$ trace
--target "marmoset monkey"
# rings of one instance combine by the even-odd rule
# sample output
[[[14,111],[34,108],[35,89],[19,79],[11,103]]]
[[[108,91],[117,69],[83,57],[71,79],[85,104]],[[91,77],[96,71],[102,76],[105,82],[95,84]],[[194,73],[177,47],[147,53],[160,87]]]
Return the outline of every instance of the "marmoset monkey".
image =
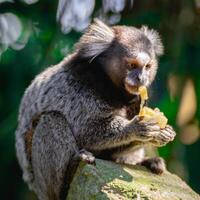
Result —
[[[76,46],[75,52],[66,58],[56,66],[50,67],[36,77],[26,91],[22,100],[19,112],[18,127],[16,133],[16,147],[18,160],[23,172],[23,178],[37,195],[40,200],[50,200],[65,199],[67,194],[67,189],[80,159],[90,162],[94,162],[95,157],[112,160],[119,162],[133,164],[142,164],[149,168],[153,173],[162,173],[165,168],[162,158],[145,158],[144,149],[145,144],[151,144],[155,146],[161,146],[166,144],[174,139],[175,133],[171,126],[167,125],[163,130],[153,121],[146,122],[138,116],[140,105],[140,98],[138,94],[131,91],[140,86],[144,86],[148,88],[154,79],[158,66],[157,57],[163,54],[163,46],[160,38],[157,32],[146,27],[139,29],[134,27],[120,26],[109,27],[99,20],[95,20],[90,26],[80,39]]]

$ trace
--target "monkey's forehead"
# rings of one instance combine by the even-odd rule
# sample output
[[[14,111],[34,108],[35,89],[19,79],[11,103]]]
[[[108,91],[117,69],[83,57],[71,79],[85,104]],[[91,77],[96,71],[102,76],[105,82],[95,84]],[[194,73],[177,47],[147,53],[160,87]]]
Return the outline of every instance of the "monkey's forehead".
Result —
[[[139,29],[135,27],[119,26],[115,26],[111,27],[113,28],[115,35],[116,38],[122,42],[132,42],[130,41],[135,42],[142,42],[148,45],[152,43],[151,42],[143,32]]]
[[[149,54],[151,52],[153,47],[151,42],[143,32],[139,29],[135,27],[119,26],[114,26],[112,27],[115,33],[115,37],[117,38],[118,42],[119,42],[125,47],[131,51],[148,51]]]

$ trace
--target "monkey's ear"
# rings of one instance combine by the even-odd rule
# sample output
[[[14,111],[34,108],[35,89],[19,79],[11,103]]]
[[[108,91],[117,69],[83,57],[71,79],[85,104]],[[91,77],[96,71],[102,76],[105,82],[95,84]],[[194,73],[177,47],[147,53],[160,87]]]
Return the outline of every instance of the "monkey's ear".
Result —
[[[93,23],[89,26],[84,35],[81,37],[79,42],[77,43],[76,48],[81,56],[82,57],[94,59],[97,56],[103,52],[109,47],[113,40],[115,36],[112,28],[109,27],[101,21],[95,18],[94,23]]]
[[[141,29],[141,30],[150,41],[152,44],[155,51],[156,55],[161,56],[159,55],[163,55],[164,51],[164,47],[161,40],[160,36],[158,32],[152,29],[150,29],[146,26],[142,26]]]

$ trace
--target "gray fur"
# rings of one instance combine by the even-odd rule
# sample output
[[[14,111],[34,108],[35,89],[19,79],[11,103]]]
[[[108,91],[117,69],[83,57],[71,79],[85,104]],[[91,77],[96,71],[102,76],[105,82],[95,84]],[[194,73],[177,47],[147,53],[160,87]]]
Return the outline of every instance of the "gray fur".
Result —
[[[88,58],[93,59],[107,49],[110,45],[114,38],[114,33],[112,29],[97,19],[95,19],[93,24],[91,24],[85,34],[81,37],[80,41],[77,45],[76,47],[78,51],[81,51],[82,56]]]
[[[161,39],[157,31],[156,31],[152,29],[148,29],[148,27],[146,26],[142,26],[141,30],[142,30],[147,37],[151,42],[154,47],[155,53],[159,56],[163,54],[164,53],[164,49],[163,45],[161,41]]]
[[[93,74],[85,75],[88,74],[84,71],[77,76],[75,70],[77,66],[89,66],[90,64],[81,58],[86,58],[90,59],[96,57],[107,49],[114,37],[114,32],[100,21],[96,21],[82,37],[75,53],[69,56],[56,66],[50,67],[36,77],[26,91],[22,99],[19,111],[18,126],[16,133],[16,147],[18,160],[23,172],[23,178],[28,184],[30,189],[34,191],[40,200],[64,199],[69,184],[77,165],[76,156],[82,148],[92,152],[96,157],[107,156],[103,151],[108,151],[113,160],[127,163],[136,163],[144,159],[143,150],[139,150],[146,144],[152,144],[156,146],[164,145],[173,139],[175,135],[173,129],[169,126],[163,131],[153,122],[143,122],[140,118],[136,117],[129,119],[123,114],[123,103],[118,99],[118,95],[113,98],[113,90],[108,91],[108,88],[112,88],[112,85],[103,86],[103,95],[97,85],[104,84],[106,79],[98,82],[98,72],[96,78],[93,78]],[[31,136],[31,147],[28,155],[26,138],[29,133]],[[135,116],[134,106],[139,105],[139,102],[133,104],[132,108]],[[96,87],[94,82],[89,81],[94,79],[97,83]],[[94,70],[96,66],[92,66],[91,70]],[[135,158],[139,161],[135,162]],[[140,152],[137,155],[136,151]]]
[[[39,199],[47,200],[50,199],[60,199],[60,191],[65,181],[66,176],[59,176],[64,174],[68,168],[68,164],[78,150],[75,139],[64,116],[60,113],[55,111],[44,114],[40,119],[34,134],[33,138],[32,151],[34,152],[32,155],[32,166],[34,173],[34,179],[33,183],[34,189],[39,196]],[[70,173],[74,173],[71,170]],[[57,132],[57,134],[54,133]]]

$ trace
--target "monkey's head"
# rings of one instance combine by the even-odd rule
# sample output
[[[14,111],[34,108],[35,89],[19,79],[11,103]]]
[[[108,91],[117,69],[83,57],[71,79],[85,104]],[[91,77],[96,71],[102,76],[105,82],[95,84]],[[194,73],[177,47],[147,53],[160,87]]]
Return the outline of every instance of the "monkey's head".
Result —
[[[121,26],[117,26],[109,27],[99,20],[95,20],[95,22],[91,25],[86,32],[81,38],[77,46],[77,52],[81,57],[86,59],[90,62],[98,61],[98,62],[114,84],[119,88],[124,90],[128,93],[133,94],[138,94],[138,87],[142,85],[148,87],[153,81],[157,71],[158,64],[157,60],[158,56],[163,55],[163,46],[159,35],[156,31],[148,29],[145,25],[140,29],[133,27]]]

